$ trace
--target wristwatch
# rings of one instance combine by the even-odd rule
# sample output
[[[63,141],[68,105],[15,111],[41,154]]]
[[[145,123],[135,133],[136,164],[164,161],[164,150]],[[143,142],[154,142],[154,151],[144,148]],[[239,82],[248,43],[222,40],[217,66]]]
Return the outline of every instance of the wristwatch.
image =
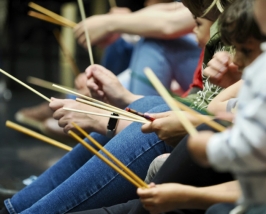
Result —
[[[107,131],[106,136],[110,138],[112,138],[114,136],[118,120],[119,119],[114,118],[110,118],[107,126]],[[118,114],[114,113],[110,114],[113,116],[119,116]]]

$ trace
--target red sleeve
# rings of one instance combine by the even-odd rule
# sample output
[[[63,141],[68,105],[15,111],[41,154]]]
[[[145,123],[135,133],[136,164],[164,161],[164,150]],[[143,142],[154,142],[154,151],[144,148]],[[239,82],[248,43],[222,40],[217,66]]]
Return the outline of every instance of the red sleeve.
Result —
[[[189,92],[193,87],[197,87],[203,89],[202,74],[202,67],[204,56],[204,50],[202,50],[198,64],[194,74],[193,81],[189,88],[182,96],[182,97],[186,97],[189,93]]]

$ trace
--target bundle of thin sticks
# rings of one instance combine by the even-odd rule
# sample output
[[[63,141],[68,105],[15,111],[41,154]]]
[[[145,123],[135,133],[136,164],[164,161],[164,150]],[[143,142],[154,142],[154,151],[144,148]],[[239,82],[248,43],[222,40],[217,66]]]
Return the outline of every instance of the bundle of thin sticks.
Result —
[[[146,188],[148,188],[147,184],[135,174],[120,161],[107,150],[99,143],[88,134],[81,128],[74,123],[73,124],[73,125],[82,135],[90,140],[93,144],[113,161],[113,163],[101,154],[98,151],[88,144],[81,138],[78,135],[71,131],[69,131],[69,135],[73,137],[75,139],[91,152],[98,157],[109,166],[130,182],[137,187]],[[52,145],[65,150],[71,152],[72,148],[64,144],[47,137],[33,131],[17,124],[10,121],[6,121],[6,126],[15,130],[23,133],[45,142]]]
[[[97,104],[97,103],[101,105],[107,110],[111,112],[117,113],[117,112],[126,117],[116,117],[119,119],[123,120],[127,120],[131,119],[130,121],[142,123],[146,123],[149,121],[148,120],[144,118],[131,113],[113,106],[97,100],[78,93],[79,92],[76,92],[58,85],[52,85],[59,89],[65,93],[70,93],[79,96]],[[30,90],[34,93],[46,100],[46,101],[51,102],[51,100],[47,97],[31,87],[26,84],[8,73],[5,71],[1,69],[0,68],[0,72]],[[95,116],[96,115],[106,117],[111,117],[111,115],[107,114],[101,114],[93,113]],[[92,114],[92,113],[88,112],[85,113],[88,114]]]
[[[23,133],[30,136],[45,142],[59,148],[63,149],[67,151],[71,151],[72,149],[72,148],[64,144],[54,140],[50,138],[40,134],[22,126],[17,124],[10,121],[6,121],[6,126],[15,130]]]
[[[126,111],[111,105],[92,98],[78,93],[69,89],[53,84],[54,87],[61,90],[62,92],[67,93],[74,94],[84,99],[77,98],[76,100],[83,103],[112,112],[132,119],[132,121],[142,123],[144,123],[151,122],[147,120],[147,119],[140,116]],[[173,106],[179,105],[181,109],[182,109],[189,112],[196,117],[198,117],[200,121],[219,131],[223,131],[226,128],[222,126],[214,121],[208,120],[206,119],[201,115],[197,112],[185,106],[177,101],[175,101],[174,104],[170,103],[172,107]],[[41,97],[49,102],[51,102],[51,100],[47,97],[26,84],[16,78],[5,71],[1,69],[0,68],[0,72],[5,75],[22,85]],[[166,90],[162,85],[161,88],[156,88],[158,89],[160,94],[163,94],[159,91],[163,90]],[[106,114],[104,115],[98,115],[101,116],[111,117],[111,115]],[[188,133],[192,133],[193,135],[193,131],[187,129]],[[126,118],[122,117],[117,118],[122,120]],[[89,112],[81,112],[87,114],[92,114]],[[172,99],[170,102],[173,100],[170,96],[166,99]],[[148,69],[151,74],[153,74],[153,72],[149,69]],[[184,121],[185,120],[181,117],[180,121]],[[153,85],[158,85],[159,83],[158,82]],[[167,103],[169,103],[168,100]]]
[[[147,184],[139,178],[125,166],[111,155],[83,130],[75,124],[72,125],[87,138],[92,142],[119,166],[119,168],[99,153],[93,148],[84,141],[77,135],[73,132],[69,130],[69,135],[70,135],[77,140],[94,154],[115,170],[134,185],[137,187],[148,188]],[[93,106],[111,111],[120,114],[125,115],[130,118],[134,119],[134,121],[144,123],[148,121],[144,118],[139,116],[102,102],[89,97],[87,97],[78,93],[62,87],[60,86],[52,85],[69,93],[71,93],[82,97],[87,100],[79,99],[78,97],[77,101],[88,104]],[[147,68],[145,71],[146,74],[152,83],[165,100],[169,105],[175,112],[179,111],[178,105],[183,108],[184,107],[177,102],[173,102],[173,100],[157,78],[152,71],[152,70]],[[42,140],[56,146],[59,146],[58,142],[52,142],[44,138],[30,132],[20,127],[15,124],[8,122],[7,125],[8,126],[22,132]],[[4,71],[5,70],[0,69],[0,72],[32,91],[46,100],[50,103],[51,100],[45,96],[21,81]],[[197,132],[187,119],[181,116],[177,113],[178,118],[184,126],[188,133],[193,134],[197,133]],[[192,111],[194,116],[195,115],[200,113]],[[63,148],[69,151],[72,148]],[[209,121],[203,121],[201,122],[209,123]],[[87,112],[86,112],[81,113],[92,114]],[[213,127],[212,123],[208,124]],[[104,115],[109,117],[111,115]],[[118,119],[124,119],[119,117]],[[199,119],[203,119],[200,116]],[[72,110],[71,108],[67,110]],[[76,109],[72,111],[77,111]]]
[[[30,2],[29,5],[32,9],[34,9],[39,12],[31,11],[29,11],[28,14],[30,16],[45,21],[58,25],[66,27],[74,28],[77,24],[76,23],[65,18],[43,7],[39,5],[32,2]]]
[[[118,173],[134,185],[139,188],[148,188],[148,185],[141,179],[135,174],[119,160],[107,150],[99,143],[88,134],[81,128],[77,125],[74,123],[72,123],[75,128],[85,137],[90,140],[93,144],[107,156],[112,160],[112,162],[109,160],[95,149],[86,142],[76,134],[72,131],[69,131],[68,134],[78,141],[80,143],[91,152],[99,158]]]

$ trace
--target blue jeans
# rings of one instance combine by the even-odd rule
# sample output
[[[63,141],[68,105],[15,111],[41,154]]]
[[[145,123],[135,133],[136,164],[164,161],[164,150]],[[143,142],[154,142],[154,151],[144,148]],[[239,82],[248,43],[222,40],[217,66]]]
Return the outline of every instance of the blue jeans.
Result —
[[[116,75],[120,74],[122,72],[128,68],[134,47],[134,45],[127,42],[122,38],[120,38],[112,44],[110,45],[106,48],[101,61],[101,65],[111,71]]]
[[[191,35],[188,35],[177,39],[169,40],[150,39],[146,38],[139,41],[134,50],[132,58],[130,64],[130,69],[132,72],[132,76],[130,84],[130,91],[135,94],[148,95],[158,95],[157,91],[153,88],[149,81],[143,72],[145,67],[150,67],[154,72],[166,88],[170,89],[171,80],[175,79],[180,85],[185,92],[189,87],[192,82],[194,73],[198,62],[201,51],[196,42]]]
[[[34,182],[20,191],[10,199],[5,200],[5,206],[11,214],[17,213],[26,214],[40,213],[43,214],[61,214],[70,211],[78,211],[112,205],[125,202],[131,199],[137,198],[136,193],[136,187],[131,184],[84,148],[82,145],[78,144],[72,151],[68,153],[53,166],[47,170]],[[159,155],[171,151],[171,147],[167,146],[165,143],[158,139],[157,135],[153,133],[144,135],[141,131],[141,124],[137,123],[132,123],[116,136],[110,140],[103,136],[96,133],[90,134],[101,144],[139,176],[144,179],[148,168],[153,159]],[[160,112],[169,111],[168,107],[160,97],[150,96],[138,100],[130,105],[130,107],[142,112]]]

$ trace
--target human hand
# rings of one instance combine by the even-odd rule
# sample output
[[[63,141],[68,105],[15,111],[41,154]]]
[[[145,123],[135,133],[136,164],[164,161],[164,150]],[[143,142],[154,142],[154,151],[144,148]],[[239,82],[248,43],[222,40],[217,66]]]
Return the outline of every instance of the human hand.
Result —
[[[88,105],[77,102],[75,100],[65,99],[59,99],[51,98],[51,101],[49,105],[52,110],[54,111],[53,118],[57,120],[60,127],[62,127],[65,133],[68,133],[69,130],[75,131],[75,129],[72,124],[73,122],[80,126],[82,128],[89,133],[90,132],[94,131],[102,134],[106,134],[106,125],[108,122],[108,118],[94,116],[65,110],[62,108],[64,107],[81,110],[94,112],[97,113],[107,113],[106,111],[96,108],[92,107]]]
[[[208,167],[209,165],[208,159],[207,156],[207,146],[208,142],[213,135],[214,133],[210,131],[203,131],[193,136],[190,136],[188,140],[188,148],[190,152],[191,155],[196,162],[203,166]]]
[[[109,14],[127,14],[131,13],[131,10],[129,8],[125,7],[112,7],[109,12]]]
[[[215,117],[216,118],[221,120],[230,121],[228,122],[233,122],[235,118],[235,114],[231,112],[220,112],[216,114]]]
[[[176,209],[185,209],[189,208],[189,203],[190,195],[194,196],[193,195],[193,194],[196,188],[190,186],[178,184],[176,183],[170,183],[158,185],[152,183],[148,186],[151,188],[147,189],[138,188],[137,192],[144,207],[146,209],[152,214],[159,214],[165,212],[172,211]]]
[[[136,100],[137,96],[133,94],[123,87],[116,76],[110,71],[103,67],[99,65],[95,65],[88,67],[85,72],[87,76],[87,86],[91,92],[93,98],[109,103],[120,108],[124,108],[128,105],[135,100]]]
[[[88,18],[84,21],[84,23],[89,32],[90,40],[91,44],[94,45],[98,45],[105,46],[110,44],[117,40],[120,36],[120,35],[116,33],[112,33],[107,29],[109,29],[109,25],[108,23],[110,16],[109,14],[105,14],[103,15],[95,15]],[[74,29],[74,33],[77,40],[79,44],[85,48],[87,48],[87,46],[84,28],[83,22],[81,22],[77,24],[77,25]]]
[[[90,91],[87,86],[87,77],[85,71],[84,73],[80,73],[75,79],[75,87],[79,92],[80,93],[86,96],[92,97],[91,96],[91,95]]]
[[[172,146],[176,146],[176,145],[184,136],[187,133],[174,112],[173,111],[169,111],[167,112],[152,114],[149,113],[148,115],[156,119],[152,122],[147,124],[142,125],[142,132],[144,133],[148,133],[155,132],[159,138],[160,139],[164,141],[168,144]]]
[[[210,81],[214,84],[224,88],[226,88],[231,85],[235,83],[241,79],[242,73],[237,65],[234,64],[231,58],[230,53],[223,51],[224,52],[219,52],[215,54],[208,64],[208,67],[204,69],[204,75],[210,77]]]

